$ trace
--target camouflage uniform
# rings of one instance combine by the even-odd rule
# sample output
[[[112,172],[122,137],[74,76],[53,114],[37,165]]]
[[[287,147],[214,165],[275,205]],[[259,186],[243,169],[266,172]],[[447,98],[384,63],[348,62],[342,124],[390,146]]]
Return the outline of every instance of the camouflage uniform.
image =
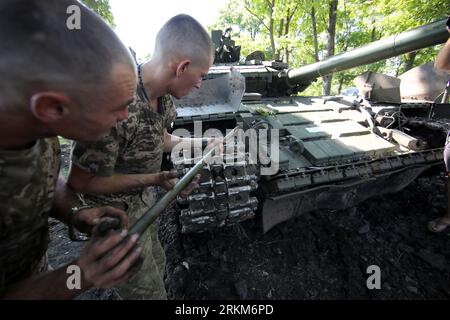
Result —
[[[25,150],[0,150],[0,295],[4,291],[5,287],[45,270],[47,266],[46,252],[49,238],[48,218],[52,205],[60,164],[60,147],[57,137],[37,140],[33,146]]]
[[[109,134],[94,142],[73,142],[72,163],[93,174],[100,176],[110,176],[115,173],[126,174],[153,173],[160,172],[163,152],[163,145],[164,129],[169,128],[176,117],[175,107],[168,95],[158,99],[158,113],[153,112],[143,95],[142,88],[138,88],[135,100],[128,108],[129,117],[116,125]],[[134,278],[118,288],[120,297],[128,299],[167,299],[163,278],[165,267],[165,255],[158,238],[157,225],[153,224],[141,237],[140,241],[143,245],[144,264],[142,268]],[[150,187],[131,191],[105,195],[84,194],[83,198],[88,204],[105,205],[111,205],[127,210],[130,224],[134,223],[147,209],[155,203],[156,195]]]

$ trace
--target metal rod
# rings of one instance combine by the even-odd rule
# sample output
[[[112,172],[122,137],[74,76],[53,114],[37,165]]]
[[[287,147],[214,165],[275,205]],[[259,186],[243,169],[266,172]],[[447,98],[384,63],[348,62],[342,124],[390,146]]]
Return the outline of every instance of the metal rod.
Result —
[[[212,148],[209,152],[184,175],[176,184],[173,189],[169,191],[153,206],[143,214],[144,215],[130,227],[128,234],[142,234],[157,218],[165,208],[167,208],[170,204],[177,196],[182,190],[186,188],[193,178],[200,172],[204,165],[209,159],[215,155],[216,148]],[[223,142],[226,142],[229,138],[233,136],[240,127],[238,125],[224,137]]]

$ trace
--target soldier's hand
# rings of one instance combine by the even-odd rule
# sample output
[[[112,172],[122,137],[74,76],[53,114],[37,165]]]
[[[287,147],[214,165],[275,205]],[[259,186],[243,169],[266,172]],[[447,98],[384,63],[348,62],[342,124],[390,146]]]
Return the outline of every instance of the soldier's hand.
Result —
[[[188,185],[180,194],[181,197],[186,197],[193,191],[199,187],[199,186],[201,175],[199,174],[198,173]]]
[[[217,138],[213,137],[207,139],[207,145],[204,154],[205,154],[210,150],[215,147],[219,148],[216,151],[216,156],[222,154],[224,150],[224,145],[223,138]]]
[[[94,237],[88,242],[82,254],[76,262],[82,271],[82,282],[85,287],[109,288],[114,287],[128,280],[138,271],[140,266],[138,263],[141,258],[142,247],[137,244],[138,236],[137,234],[130,237],[126,237],[126,230],[118,231],[110,231],[106,237],[97,237],[94,229]]]
[[[175,171],[160,171],[162,172],[158,173],[158,177],[157,182],[158,180],[158,185],[166,190],[172,190],[175,185],[177,181],[177,172]]]
[[[92,230],[96,226],[100,223],[102,217],[111,217],[119,219],[122,227],[128,227],[128,219],[127,214],[123,211],[119,209],[109,206],[103,206],[105,207],[90,208],[81,210],[76,213],[72,218],[72,223],[80,232],[91,234]]]
[[[165,190],[169,190],[173,189],[177,181],[177,175],[178,177],[177,171],[163,171],[159,173],[158,180],[158,185],[165,189]],[[180,196],[185,197],[188,195],[199,186],[200,176],[201,175],[196,175],[192,181],[189,184],[180,194]]]

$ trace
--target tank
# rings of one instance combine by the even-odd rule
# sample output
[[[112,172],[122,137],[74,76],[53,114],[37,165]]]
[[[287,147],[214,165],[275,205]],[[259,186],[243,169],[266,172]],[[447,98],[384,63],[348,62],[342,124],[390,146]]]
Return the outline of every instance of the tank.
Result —
[[[370,63],[445,42],[448,37],[444,19],[335,56],[320,62],[292,69],[280,61],[264,61],[263,53],[257,52],[247,58],[245,65],[237,63],[240,49],[230,38],[229,33],[213,32],[212,38],[216,45],[216,60],[201,88],[182,99],[174,99],[178,114],[172,130],[178,135],[199,137],[224,135],[228,131],[240,125],[241,131],[232,141],[227,141],[223,156],[203,168],[200,187],[186,199],[178,199],[181,229],[185,233],[204,231],[235,224],[250,219],[258,219],[265,233],[277,224],[313,210],[326,209],[335,210],[348,208],[376,195],[400,191],[420,175],[434,167],[442,165],[443,155],[442,146],[448,126],[446,121],[448,105],[431,101],[402,101],[400,90],[400,79],[368,72],[355,79],[360,96],[302,96],[298,94],[317,78],[335,72]],[[180,151],[172,160],[174,167],[183,175],[201,155],[201,145],[191,150]]]

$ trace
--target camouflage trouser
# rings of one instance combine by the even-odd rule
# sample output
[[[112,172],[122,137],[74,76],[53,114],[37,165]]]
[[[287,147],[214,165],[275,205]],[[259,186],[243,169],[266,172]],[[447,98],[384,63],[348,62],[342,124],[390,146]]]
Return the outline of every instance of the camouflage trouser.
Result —
[[[36,271],[36,274],[43,273],[43,272],[52,271],[54,270],[50,265],[48,262],[48,251],[46,251],[44,255],[40,261]]]
[[[139,242],[143,249],[142,255],[145,259],[141,268],[136,275],[117,289],[120,298],[125,299],[150,299],[167,300],[167,295],[164,284],[165,260],[165,254],[158,237],[158,226],[156,222],[140,237]],[[134,197],[130,203],[127,211],[129,219],[129,225],[131,225],[151,206],[155,203],[156,197],[154,193],[145,191],[141,196]]]
[[[48,251],[46,251],[42,258],[38,261],[35,262],[29,273],[27,273],[20,278],[19,278],[14,282],[8,282],[11,280],[4,274],[7,273],[2,270],[3,266],[4,265],[0,265],[0,297],[7,291],[8,286],[9,286],[26,279],[30,277],[33,277],[42,273],[47,273],[45,272],[53,271],[53,268],[49,265],[48,260]]]

